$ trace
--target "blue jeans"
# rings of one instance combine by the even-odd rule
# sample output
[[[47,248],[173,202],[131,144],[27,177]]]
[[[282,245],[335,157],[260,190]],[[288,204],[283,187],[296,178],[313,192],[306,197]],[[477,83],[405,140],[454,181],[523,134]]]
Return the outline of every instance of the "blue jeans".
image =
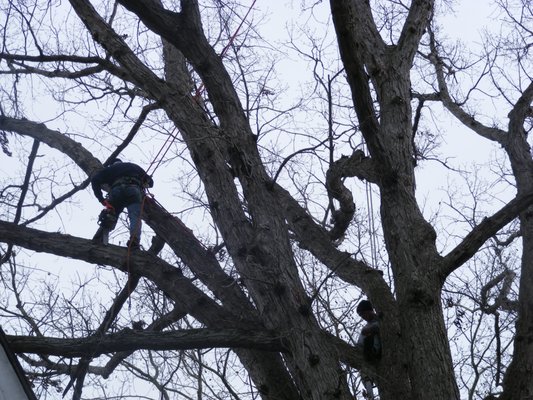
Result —
[[[128,211],[129,223],[130,237],[139,240],[141,233],[141,213],[142,191],[139,186],[130,184],[123,184],[112,187],[109,196],[109,201],[114,208],[117,218],[125,207]]]

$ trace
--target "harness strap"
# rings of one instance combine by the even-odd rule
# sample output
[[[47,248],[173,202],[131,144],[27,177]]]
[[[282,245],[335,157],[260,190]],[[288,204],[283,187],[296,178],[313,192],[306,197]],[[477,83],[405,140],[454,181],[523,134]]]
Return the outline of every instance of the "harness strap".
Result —
[[[118,179],[112,184],[111,188],[121,185],[135,185],[141,187],[142,187],[142,183],[141,180],[135,177],[126,176]]]

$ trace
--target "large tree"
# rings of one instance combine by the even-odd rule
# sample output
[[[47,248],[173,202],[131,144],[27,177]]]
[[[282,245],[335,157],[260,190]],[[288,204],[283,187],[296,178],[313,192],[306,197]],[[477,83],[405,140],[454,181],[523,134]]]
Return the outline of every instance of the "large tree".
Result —
[[[311,97],[282,110],[282,92],[273,85],[276,63],[268,64],[274,47],[262,45],[246,6],[216,2],[141,0],[52,2],[3,0],[2,21],[0,137],[4,153],[20,160],[2,183],[0,232],[6,305],[2,308],[6,326],[18,333],[8,338],[44,391],[52,384],[80,399],[87,376],[109,378],[120,366],[154,386],[165,398],[197,392],[197,399],[205,395],[276,399],[352,399],[358,390],[354,371],[364,368],[375,380],[381,399],[446,400],[496,394],[502,399],[533,399],[533,301],[529,295],[533,289],[533,163],[527,138],[532,115],[533,88],[530,58],[532,9],[528,1],[502,2],[500,20],[510,25],[496,37],[487,36],[477,60],[443,35],[438,16],[448,10],[448,2],[331,0],[329,7],[337,48],[308,31],[290,36],[290,47],[309,61],[315,82]],[[95,217],[77,212],[78,202],[88,209],[85,187],[106,160],[120,154],[144,158],[157,183],[153,191],[173,191],[165,202],[148,195],[143,203],[144,251],[130,251],[123,246],[94,243],[81,227]],[[453,197],[436,200],[449,205],[449,212],[426,213],[415,173],[436,159],[449,168],[449,161],[435,149],[447,136],[446,129],[429,123],[449,117],[483,140],[499,145],[500,180],[478,194],[470,181],[471,202],[463,209]],[[353,313],[362,292],[380,312],[382,358],[371,364],[361,356]],[[74,290],[66,290],[49,275],[37,289],[29,259],[35,252],[54,255],[56,263],[87,271]],[[480,332],[460,335],[465,312],[469,307],[472,325],[486,326],[485,316],[494,315],[496,323],[488,332],[487,356],[476,355]],[[464,371],[460,347],[470,346],[471,366]],[[517,248],[519,266],[501,268]],[[312,117],[306,127],[296,121],[298,109]],[[216,390],[203,375],[207,369],[222,385]],[[455,212],[461,219],[451,228],[444,221]],[[228,361],[233,369],[245,368],[247,378],[227,371]],[[30,259],[40,268],[51,260],[42,256]],[[497,366],[486,375],[480,359]],[[371,204],[375,200],[380,209],[375,224]],[[489,204],[480,204],[487,191],[492,197]],[[447,319],[447,309],[456,309],[456,317]],[[107,394],[102,381],[91,384]],[[498,112],[483,111],[493,103]],[[121,243],[119,232],[111,243]]]

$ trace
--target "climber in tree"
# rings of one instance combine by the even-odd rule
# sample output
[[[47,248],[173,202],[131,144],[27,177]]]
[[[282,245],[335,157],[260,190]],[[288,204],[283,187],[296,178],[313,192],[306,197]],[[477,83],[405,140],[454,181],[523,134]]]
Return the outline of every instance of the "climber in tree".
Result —
[[[141,206],[145,188],[149,187],[153,187],[153,179],[139,166],[133,163],[123,162],[117,158],[112,161],[108,166],[94,175],[91,181],[93,191],[97,199],[117,218],[124,208],[128,208],[130,238],[127,244],[129,248],[138,249],[139,247],[141,232]],[[103,197],[102,189],[106,189],[108,193],[107,199]]]
[[[371,302],[367,300],[362,300],[355,309],[360,317],[368,323],[362,328],[357,345],[362,349],[365,360],[370,363],[375,363],[381,358],[381,342],[379,332],[379,317],[375,311]],[[364,397],[370,400],[374,399],[373,389],[374,383],[372,379],[362,370],[360,373],[362,382],[365,389],[364,392]]]

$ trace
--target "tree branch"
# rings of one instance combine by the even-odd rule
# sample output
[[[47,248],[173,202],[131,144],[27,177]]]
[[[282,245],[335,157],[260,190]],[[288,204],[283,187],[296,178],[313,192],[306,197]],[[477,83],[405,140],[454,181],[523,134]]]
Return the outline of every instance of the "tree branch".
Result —
[[[436,41],[432,29],[428,28],[430,39],[430,47],[431,51],[429,58],[435,68],[439,91],[439,95],[438,98],[450,113],[454,116],[467,127],[471,129],[479,135],[503,145],[505,142],[506,132],[496,128],[486,126],[477,121],[473,116],[465,112],[452,98],[448,89],[443,68],[443,61],[438,53]]]
[[[264,330],[232,329],[195,329],[160,332],[125,329],[118,333],[103,335],[95,335],[85,338],[64,338],[21,336],[8,335],[6,336],[12,350],[17,353],[48,354],[52,356],[69,357],[95,357],[108,353],[129,353],[139,350],[180,350],[222,348],[246,348],[269,352],[288,352],[285,339],[276,332]],[[323,340],[331,341],[336,348],[341,361],[351,367],[359,369],[364,365],[366,370],[374,371],[374,367],[365,361],[361,349],[353,346],[333,335],[327,334]],[[105,378],[106,374],[98,370]]]
[[[459,244],[443,258],[438,272],[443,280],[456,269],[470,259],[489,238],[493,236],[502,228],[509,223],[523,211],[529,207],[533,201],[533,192],[516,197],[506,205],[490,217],[485,218],[476,226],[472,230]]]
[[[108,160],[112,160],[118,156],[130,143],[133,139],[137,133],[148,116],[150,112],[156,110],[160,108],[159,104],[156,101],[155,103],[149,104],[143,107],[141,112],[139,116],[136,120],[125,139],[123,141],[112,153],[108,158]]]
[[[398,62],[407,63],[410,69],[415,55],[418,49],[421,38],[425,32],[432,16],[434,5],[434,0],[416,0],[411,3],[408,15],[402,29],[395,52],[398,56]]]
[[[8,335],[7,338],[13,351],[19,353],[42,353],[56,356],[69,357],[94,357],[102,354],[145,349],[146,350],[180,350],[218,348],[247,348],[267,351],[282,352],[287,350],[282,338],[276,333],[263,330],[217,329],[195,329],[166,332],[157,332],[137,331],[126,329],[118,333],[85,338],[69,339],[46,337],[16,336]]]
[[[488,282],[481,288],[480,297],[481,295],[480,303],[482,312],[489,314],[496,314],[499,308],[509,311],[511,302],[508,297],[513,281],[517,274],[507,268],[504,271]],[[492,305],[489,304],[489,296],[492,289],[494,288],[498,289],[497,284],[502,283],[501,290],[498,290],[498,293]]]
[[[90,337],[101,337],[109,328],[117,316],[128,298],[135,289],[140,279],[140,276],[134,276],[130,275],[124,288],[118,293],[111,306],[107,311],[100,325]],[[68,392],[71,386],[75,383],[75,387],[73,396],[73,400],[80,400],[84,381],[89,368],[89,364],[94,357],[94,355],[87,354],[81,358],[76,369],[69,382],[63,391],[63,398]]]
[[[29,187],[31,174],[32,174],[34,162],[39,148],[40,142],[34,139],[34,140],[30,154],[28,158],[28,163],[24,180],[21,186],[21,191],[17,205],[16,211],[13,223],[18,224],[20,220],[22,214],[22,210],[27,192]],[[0,258],[0,265],[7,261],[11,256],[13,246],[9,245],[5,253]]]
[[[364,155],[363,151],[357,150],[349,157],[343,156],[331,165],[326,174],[326,186],[329,195],[339,201],[341,209],[333,211],[332,218],[334,225],[330,232],[331,239],[336,240],[342,237],[348,228],[351,221],[355,213],[355,204],[353,200],[353,196],[349,189],[343,183],[344,178],[356,176],[361,179],[365,179],[371,182],[377,182],[377,177],[372,160]]]
[[[89,177],[97,170],[101,168],[101,163],[88,151],[80,144],[61,132],[53,130],[47,128],[45,124],[37,123],[23,119],[17,119],[0,115],[0,130],[10,131],[25,136],[29,136],[46,144],[52,148],[56,149],[70,157]]]
[[[395,301],[392,296],[390,289],[383,278],[382,272],[369,266],[365,263],[354,259],[351,254],[337,249],[332,242],[326,230],[317,225],[308,213],[284,188],[275,183],[274,187],[280,203],[284,210],[287,222],[291,230],[295,233],[298,244],[309,251],[338,277],[346,282],[359,287],[371,297],[374,304],[380,309],[395,310]]]
[[[176,304],[173,310],[157,319],[150,324],[144,331],[151,332],[157,332],[161,331],[173,323],[186,316],[187,313],[185,311],[179,304]],[[133,353],[133,350],[129,351],[124,351],[115,353],[106,364],[103,368],[102,376],[107,379],[117,366],[126,358]]]
[[[244,313],[254,316],[257,311],[251,305],[249,300],[242,291],[235,280],[223,271],[214,253],[210,252],[196,237],[192,231],[178,218],[172,215],[154,201],[146,199],[143,216],[148,225],[152,227],[171,248],[174,252],[207,287],[213,292],[215,296],[237,313]]]
[[[331,6],[333,19],[337,35],[341,57],[344,65],[361,131],[369,145],[375,147],[379,125],[376,112],[373,103],[366,66],[372,71],[383,69],[385,45],[378,32],[371,15],[371,11],[368,3],[361,1],[351,1],[331,0]]]
[[[508,115],[509,119],[509,132],[517,134],[522,134],[524,137],[526,134],[524,131],[524,122],[526,118],[531,117],[531,104],[533,100],[533,80],[523,92]]]
[[[92,264],[110,265],[122,271],[144,276],[152,281],[164,292],[175,301],[184,305],[189,313],[203,323],[209,324],[215,322],[220,326],[247,326],[253,321],[242,315],[238,317],[219,305],[184,277],[180,270],[157,257],[146,252],[140,251],[129,253],[127,248],[111,245],[96,244],[89,240],[58,233],[50,233],[34,229],[18,226],[11,223],[0,221],[0,242],[11,243],[38,252],[43,252],[85,261]],[[252,322],[252,326],[256,326],[256,322]]]

